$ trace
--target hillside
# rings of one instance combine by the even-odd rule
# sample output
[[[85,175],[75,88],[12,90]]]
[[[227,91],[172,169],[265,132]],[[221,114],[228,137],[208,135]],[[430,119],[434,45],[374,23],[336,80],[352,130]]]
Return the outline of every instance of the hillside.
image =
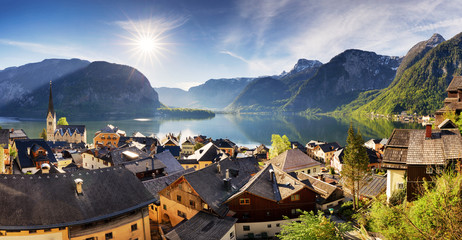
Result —
[[[357,98],[359,94],[366,91],[385,88],[391,83],[402,58],[379,55],[373,52],[351,49],[353,50],[347,50],[331,59],[329,62],[321,66],[313,77],[306,80],[283,108],[287,111],[303,111],[309,109],[319,109],[324,112],[331,111],[342,105],[350,102]]]
[[[32,63],[17,67],[10,67],[0,71],[0,87],[2,94],[0,94],[0,108],[12,101],[25,101],[24,97],[41,86],[45,85],[51,81],[78,70],[88,66],[90,62],[78,59],[47,59],[36,63]]]
[[[427,52],[423,58],[403,72],[403,74],[394,80],[394,84],[380,92],[373,100],[357,109],[356,113],[365,113],[374,112],[386,114],[397,113],[405,111],[415,112],[419,114],[430,114],[442,107],[444,99],[446,95],[446,89],[454,75],[460,75],[462,72],[462,32],[451,39],[440,44]]]
[[[132,67],[104,62],[94,62],[86,67],[53,81],[53,97],[55,110],[58,117],[63,116],[90,119],[130,117],[152,116],[157,108],[161,106],[156,92],[151,86],[147,78],[137,70]],[[43,118],[46,114],[48,103],[49,84],[45,84],[29,94],[20,101],[11,102],[6,106],[0,109],[0,113],[4,116],[29,117]]]

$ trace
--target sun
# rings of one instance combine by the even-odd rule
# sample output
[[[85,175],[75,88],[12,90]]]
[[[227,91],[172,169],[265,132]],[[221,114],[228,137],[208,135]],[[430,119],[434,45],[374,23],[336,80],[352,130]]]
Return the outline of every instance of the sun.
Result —
[[[159,50],[159,45],[156,39],[154,38],[145,37],[141,37],[141,38],[136,40],[136,43],[140,51],[141,51],[147,54],[154,54],[155,52],[155,51]]]

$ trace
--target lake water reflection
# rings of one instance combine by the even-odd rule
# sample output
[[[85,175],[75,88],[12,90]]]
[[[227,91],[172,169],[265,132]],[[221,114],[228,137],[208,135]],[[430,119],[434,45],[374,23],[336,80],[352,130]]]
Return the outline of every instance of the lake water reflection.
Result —
[[[312,118],[296,115],[253,115],[249,114],[243,115],[217,114],[215,118],[207,119],[157,119],[153,118],[145,119],[116,120],[104,121],[74,121],[68,119],[69,124],[86,124],[88,143],[92,142],[93,134],[108,124],[116,126],[125,131],[129,135],[137,131],[147,135],[154,134],[160,136],[170,132],[177,134],[181,132],[182,138],[200,134],[214,138],[228,138],[240,145],[253,147],[262,143],[266,145],[271,145],[271,134],[287,135],[291,141],[297,141],[305,145],[311,139],[330,141],[336,141],[343,146],[346,142],[347,130],[351,121],[355,127],[359,127],[365,140],[372,138],[388,138],[392,132],[394,128],[423,128],[417,123],[406,123],[393,122],[383,119],[336,118],[323,116]],[[30,138],[37,138],[45,125],[45,120],[20,120],[0,118],[0,126],[4,128],[23,128]]]

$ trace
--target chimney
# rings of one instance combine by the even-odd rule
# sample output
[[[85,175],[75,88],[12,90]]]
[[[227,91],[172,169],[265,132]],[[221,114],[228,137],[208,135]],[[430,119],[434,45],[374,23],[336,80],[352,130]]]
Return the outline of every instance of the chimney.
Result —
[[[82,194],[82,190],[83,180],[79,178],[77,179],[74,180],[74,181],[76,185],[76,190],[77,194]]]
[[[27,155],[30,156],[30,149],[32,148],[28,147],[27,148]]]
[[[270,177],[270,181],[273,182],[274,180],[274,170],[272,169],[269,170]]]
[[[427,124],[426,126],[425,139],[431,139],[432,133],[432,126],[431,124]]]
[[[49,174],[49,173],[51,166],[47,163],[43,163],[41,166],[42,174]]]
[[[217,163],[217,172],[220,173],[221,173],[221,168],[220,163]]]
[[[229,169],[226,169],[226,173],[225,178],[228,179],[230,178]]]
[[[229,178],[224,178],[223,180],[225,189],[227,190],[225,191],[230,191],[231,189],[231,184],[230,180],[232,179]]]

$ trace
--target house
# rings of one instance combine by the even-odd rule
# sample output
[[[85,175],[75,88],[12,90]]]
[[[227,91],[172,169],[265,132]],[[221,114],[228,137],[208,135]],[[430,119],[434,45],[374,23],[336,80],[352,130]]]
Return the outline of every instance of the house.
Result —
[[[194,140],[196,143],[200,143],[205,145],[206,144],[212,141],[212,139],[211,138],[207,138],[207,136],[201,135],[197,135],[199,136],[194,136]]]
[[[335,150],[332,160],[330,161],[330,165],[337,173],[341,173],[343,166],[344,148],[342,148],[336,151]],[[368,168],[381,168],[381,155],[377,152],[374,150],[364,147],[366,150],[369,160]]]
[[[23,129],[10,129],[9,144],[13,146],[14,145],[14,141],[20,139],[28,139],[28,137],[26,133],[25,133]]]
[[[260,171],[254,176],[242,187],[226,201],[227,204],[234,217],[238,219],[236,226],[237,239],[257,237],[274,237],[277,233],[281,231],[280,225],[284,224],[291,221],[283,218],[286,216],[292,219],[299,216],[298,209],[309,211],[315,210],[316,193],[314,189],[304,184],[272,164],[268,164],[265,168]]]
[[[185,174],[159,192],[159,198],[161,206],[159,214],[164,222],[170,222],[173,227],[185,219],[190,219],[200,211],[204,211],[223,217],[228,214],[229,208],[224,202],[230,197],[250,179],[251,175],[259,171],[258,163],[256,159],[251,159],[231,160],[227,158],[201,169]]]
[[[163,151],[162,153],[158,153],[154,155],[154,158],[158,159],[166,166],[165,171],[166,174],[172,174],[181,171],[185,170],[184,169],[182,166],[169,151]]]
[[[188,156],[194,153],[195,149],[194,151],[195,142],[193,138],[191,137],[187,137],[183,143],[181,145],[181,156]]]
[[[296,176],[299,180],[308,186],[312,188],[317,192],[316,199],[316,208],[324,211],[328,209],[342,204],[345,200],[344,194],[343,190],[336,186],[328,183],[324,179],[324,175],[318,175],[318,177],[311,176],[305,173],[298,173]]]
[[[228,139],[220,139],[222,138],[212,141],[214,145],[224,152],[229,156],[234,157],[236,153],[237,149],[237,147],[235,143]]]
[[[314,152],[317,146],[321,144],[325,144],[326,142],[315,140],[311,140],[311,141],[307,143],[305,147],[306,147],[306,152],[310,157],[315,158],[315,154]]]
[[[211,164],[224,159],[228,157],[225,153],[211,142],[210,142],[201,148],[197,150],[191,155],[190,155],[186,158],[179,161],[181,163],[185,164],[184,167],[187,168],[196,166],[195,169],[201,169]],[[183,160],[194,160],[198,163],[197,164],[192,161],[187,162]]]
[[[268,148],[263,144],[259,145],[261,146],[255,147],[257,148],[253,151],[253,155],[258,159],[264,159],[266,160],[268,158],[269,148]]]
[[[46,123],[47,141],[65,141],[73,143],[79,143],[81,142],[86,143],[87,141],[86,129],[84,125],[56,125],[56,114],[54,110],[52,95],[52,85],[50,80],[49,100],[48,111],[46,119],[47,125]]]
[[[15,164],[20,172],[26,174],[26,173],[33,174],[41,169],[41,165],[45,163],[57,166],[58,163],[51,149],[46,142],[42,139],[21,139],[19,140],[15,140],[15,145],[17,149],[17,156],[15,160]]]
[[[9,140],[10,130],[8,129],[0,129],[0,151],[2,151],[2,153],[0,153],[0,174],[6,174],[11,172],[10,154],[9,149]]]
[[[99,131],[96,132],[92,142],[96,145],[97,145],[109,147],[117,147],[120,139],[119,130],[118,128],[108,124],[107,126]]]
[[[297,148],[301,150],[302,152],[307,153],[307,150],[305,146],[300,143],[296,141],[292,141],[294,142],[290,142],[292,149],[293,149]]]
[[[167,187],[183,175],[194,171],[195,170],[190,168],[167,175],[161,177],[148,180],[142,182],[146,189],[153,195],[156,200],[149,208],[149,213],[150,219],[156,223],[162,222],[162,217],[160,214],[161,210],[159,209],[160,201],[159,192],[163,189]]]
[[[383,154],[383,150],[385,145],[388,140],[389,139],[383,138],[385,139],[371,139],[367,141],[364,145],[369,149],[371,149],[375,151],[381,153],[379,154]]]
[[[445,120],[444,115],[447,112],[452,112],[459,116],[462,110],[462,76],[454,76],[446,91],[448,95],[445,99],[443,103],[444,103],[444,107],[435,112],[435,125],[439,125],[440,124]]]
[[[180,158],[181,148],[180,146],[175,146],[167,145],[165,146],[157,146],[155,152],[156,153],[161,153],[165,151],[169,151],[176,159],[178,159]]]
[[[236,218],[229,217],[225,217],[221,218],[206,212],[200,211],[190,219],[179,224],[169,232],[165,236],[167,240],[208,240],[212,239],[223,240],[236,240],[235,234],[236,235],[234,226],[237,220]]]
[[[179,141],[179,137],[173,135],[173,133],[168,133],[165,138],[162,139],[160,143],[163,146],[180,146]]]
[[[158,145],[158,140],[154,137],[148,136],[150,137],[134,137],[120,136],[118,144],[118,147],[135,146],[141,150],[146,151],[144,152],[150,153],[156,150],[156,146]]]
[[[273,164],[287,173],[295,172],[296,173],[306,173],[310,175],[316,175],[321,172],[321,163],[314,160],[306,154],[301,151],[302,150],[296,149],[289,149],[270,160],[267,162]]]
[[[385,148],[384,155],[382,162],[382,168],[387,168],[387,187],[386,192],[388,200],[395,191],[405,188],[404,184],[406,184],[407,194],[408,201],[414,199],[424,179],[429,180],[434,176],[441,173],[445,169],[456,169],[460,168],[459,162],[462,157],[462,138],[456,125],[451,121],[446,118],[438,127],[438,129],[432,129],[432,125],[427,125],[425,129],[421,130],[411,129],[395,129],[391,135]]]
[[[146,190],[141,182],[129,171],[121,166],[102,170],[77,171],[73,173],[65,173],[33,175],[7,175],[0,177],[0,206],[9,206],[0,210],[0,238],[5,239],[68,239],[72,240],[91,239],[150,239],[149,219],[147,206],[154,201],[152,195]]]
[[[336,142],[330,142],[332,143],[328,143],[320,144],[314,148],[314,155],[316,159],[324,161],[326,163],[330,163],[330,162],[332,159],[335,152],[336,151],[342,147]]]

